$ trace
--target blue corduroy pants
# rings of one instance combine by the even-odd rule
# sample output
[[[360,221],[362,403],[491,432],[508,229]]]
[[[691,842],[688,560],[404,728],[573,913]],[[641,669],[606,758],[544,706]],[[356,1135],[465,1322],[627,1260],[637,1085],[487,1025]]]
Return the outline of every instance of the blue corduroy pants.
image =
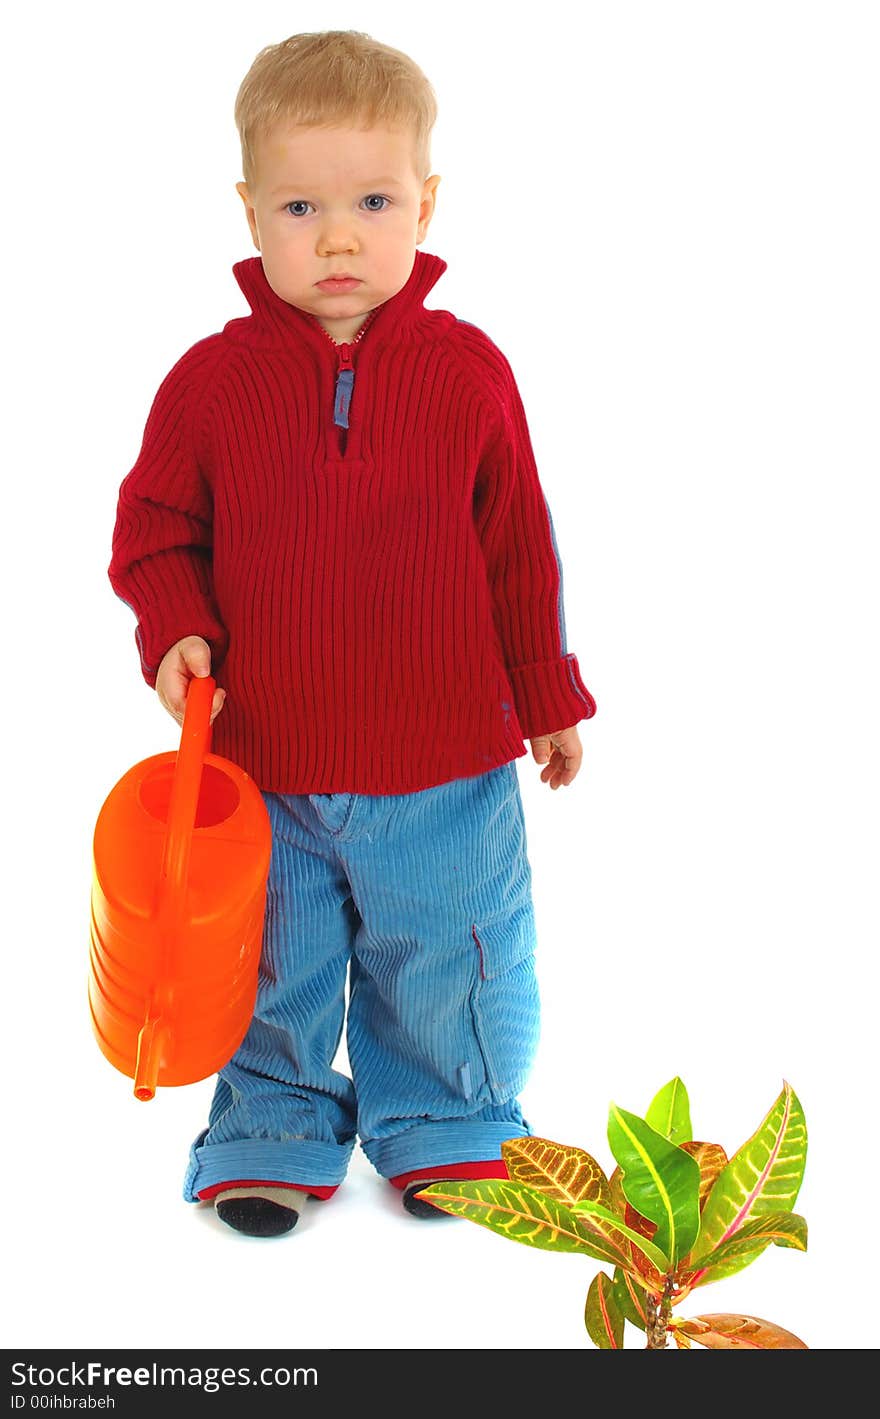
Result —
[[[207,1126],[192,1145],[183,1191],[188,1202],[222,1181],[253,1179],[321,1186],[341,1183],[357,1140],[379,1174],[390,1177],[434,1165],[499,1158],[502,1140],[530,1133],[517,1099],[533,1061],[540,1023],[535,967],[535,930],[524,816],[515,759],[484,774],[401,795],[264,793],[273,835],[257,1000],[249,1032],[231,1061],[219,1072]],[[345,1028],[351,1078],[332,1066]]]

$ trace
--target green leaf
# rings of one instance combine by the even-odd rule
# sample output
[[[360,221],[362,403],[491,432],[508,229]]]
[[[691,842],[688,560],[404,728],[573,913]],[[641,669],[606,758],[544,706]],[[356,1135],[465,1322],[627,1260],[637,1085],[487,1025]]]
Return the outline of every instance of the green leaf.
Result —
[[[613,1273],[613,1282],[617,1306],[627,1321],[643,1331],[647,1329],[647,1299],[644,1291],[636,1283],[631,1275],[618,1267]]]
[[[675,1264],[690,1251],[700,1230],[699,1194],[700,1170],[696,1161],[680,1148],[670,1142],[642,1119],[611,1104],[607,1134],[611,1149],[621,1168],[623,1192],[630,1204],[658,1228],[652,1241]]]
[[[589,1289],[585,1307],[585,1324],[589,1335],[599,1349],[623,1348],[624,1317],[617,1304],[613,1283],[606,1273],[600,1271],[594,1279]]]
[[[572,1203],[584,1198],[592,1199],[613,1211],[612,1198],[608,1180],[603,1170],[593,1157],[579,1148],[563,1145],[535,1136],[527,1136],[505,1141],[501,1149],[511,1180],[522,1182],[561,1202]]]
[[[613,1225],[588,1213],[561,1203],[521,1183],[498,1179],[450,1180],[433,1184],[421,1190],[420,1194],[442,1210],[465,1218],[512,1240],[543,1249],[583,1253],[603,1262],[630,1268],[631,1264],[623,1238],[613,1235],[620,1221],[611,1214]]]
[[[763,1216],[746,1223],[712,1252],[701,1260],[701,1267],[694,1280],[689,1282],[686,1276],[681,1279],[684,1285],[700,1286],[734,1274],[747,1266],[771,1244],[803,1251],[807,1251],[807,1224],[805,1219],[797,1214],[781,1212]]]
[[[681,1079],[676,1076],[657,1093],[651,1103],[645,1116],[645,1122],[656,1131],[676,1145],[691,1141],[692,1132],[687,1091]]]
[[[787,1083],[757,1130],[738,1151],[717,1177],[703,1207],[699,1242],[691,1262],[702,1261],[748,1222],[777,1212],[791,1212],[800,1188],[806,1160],[807,1134],[803,1110],[791,1087]]]
[[[807,1349],[806,1344],[792,1333],[773,1323],[749,1315],[715,1314],[706,1315],[676,1322],[676,1331],[690,1337],[699,1344],[712,1349]]]

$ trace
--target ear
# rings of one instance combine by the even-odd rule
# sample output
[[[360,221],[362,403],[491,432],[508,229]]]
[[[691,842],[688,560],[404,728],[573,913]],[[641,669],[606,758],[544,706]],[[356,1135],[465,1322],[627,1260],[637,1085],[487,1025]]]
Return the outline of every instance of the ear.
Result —
[[[257,250],[260,251],[259,235],[256,220],[256,213],[251,200],[247,184],[242,181],[235,184],[236,189],[244,204],[253,242]]]
[[[434,213],[436,202],[436,190],[442,180],[439,175],[433,174],[424,182],[417,234],[417,245],[424,239],[429,225]]]

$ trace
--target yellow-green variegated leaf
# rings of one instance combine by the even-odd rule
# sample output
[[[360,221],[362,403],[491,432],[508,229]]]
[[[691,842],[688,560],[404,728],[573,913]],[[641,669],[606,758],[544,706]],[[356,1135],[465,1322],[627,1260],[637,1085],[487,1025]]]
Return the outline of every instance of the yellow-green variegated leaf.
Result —
[[[693,1287],[704,1285],[734,1274],[747,1266],[771,1244],[803,1251],[807,1251],[807,1222],[798,1214],[781,1212],[767,1215],[743,1224],[735,1233],[701,1261],[700,1267],[692,1280],[684,1276],[681,1284]]]
[[[524,1183],[561,1202],[572,1203],[585,1198],[598,1202],[614,1211],[609,1183],[604,1171],[593,1157],[579,1148],[563,1145],[536,1136],[528,1136],[505,1141],[502,1145],[502,1156],[512,1180]]]
[[[700,1226],[699,1199],[700,1170],[696,1160],[681,1148],[671,1143],[642,1119],[612,1104],[609,1112],[608,1131],[609,1145],[623,1172],[622,1186],[625,1197],[640,1214],[656,1225],[653,1243],[675,1264],[693,1248]]]
[[[806,1156],[807,1134],[804,1113],[797,1097],[786,1081],[782,1091],[755,1133],[738,1151],[717,1177],[707,1198],[701,1216],[699,1240],[689,1264],[702,1261],[738,1231],[745,1223],[773,1213],[792,1211],[803,1177]]]
[[[679,1146],[697,1161],[700,1171],[699,1202],[701,1211],[717,1177],[728,1162],[725,1150],[718,1144],[699,1142],[685,1142]]]
[[[679,1146],[691,1140],[692,1132],[687,1091],[682,1081],[678,1076],[670,1081],[656,1094],[649,1107],[644,1120],[656,1131],[673,1143]]]
[[[778,1349],[809,1349],[805,1343],[792,1333],[775,1324],[753,1316],[733,1314],[708,1314],[676,1323],[676,1332],[688,1336],[701,1345],[713,1349],[744,1349],[755,1350]]]
[[[620,1221],[611,1214],[613,1226],[606,1221],[559,1202],[522,1183],[499,1179],[469,1179],[438,1182],[423,1189],[420,1194],[442,1210],[474,1222],[514,1241],[544,1249],[572,1252],[577,1251],[611,1265],[631,1268],[632,1264],[622,1237],[614,1232]]]
[[[612,1281],[605,1273],[600,1271],[594,1279],[589,1289],[585,1307],[585,1326],[590,1337],[598,1348],[605,1349],[623,1348],[624,1316],[618,1306]]]

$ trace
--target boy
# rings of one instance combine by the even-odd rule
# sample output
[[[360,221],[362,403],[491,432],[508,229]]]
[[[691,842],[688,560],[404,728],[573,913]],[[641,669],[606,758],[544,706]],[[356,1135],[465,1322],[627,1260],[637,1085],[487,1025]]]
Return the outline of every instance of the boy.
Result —
[[[215,675],[212,751],[239,763],[262,791],[274,831],[258,996],[248,1036],[218,1078],[207,1125],[193,1145],[183,1191],[187,1201],[212,1203],[222,1221],[249,1235],[278,1235],[292,1230],[308,1196],[329,1197],[343,1180],[356,1139],[414,1216],[443,1217],[417,1191],[440,1178],[506,1176],[500,1142],[530,1132],[518,1102],[539,1033],[530,872],[516,766],[526,736],[552,790],[575,779],[582,755],[576,724],[596,711],[565,638],[557,548],[513,374],[504,356],[479,328],[422,305],[446,263],[418,249],[428,232],[440,177],[427,174],[436,103],[429,81],[408,57],[356,31],[297,35],[259,52],[235,101],[245,180],[237,185],[258,253],[232,268],[253,312],[190,347],[161,384],[150,412],[138,461],[121,486],[109,580],[135,614],[142,675],[179,723],[192,675]],[[346,1039],[352,1079],[331,1067],[344,1028],[346,972],[350,987]]]

